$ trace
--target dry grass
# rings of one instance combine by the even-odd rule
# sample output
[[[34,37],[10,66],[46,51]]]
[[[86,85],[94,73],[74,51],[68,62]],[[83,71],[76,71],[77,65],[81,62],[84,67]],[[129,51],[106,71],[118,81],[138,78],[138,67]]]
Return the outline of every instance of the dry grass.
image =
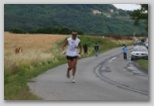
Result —
[[[5,32],[4,35],[4,51],[5,51],[4,55],[5,71],[7,73],[11,73],[15,71],[17,71],[14,67],[14,66],[17,67],[24,66],[31,67],[33,63],[37,63],[40,62],[40,64],[47,61],[51,61],[55,59],[54,57],[58,55],[60,51],[60,48],[57,48],[56,43],[61,41],[65,39],[67,36],[62,35],[58,35],[40,34],[16,34]],[[15,47],[16,48],[19,47],[23,48],[23,52],[18,54],[15,54],[14,49],[15,51]],[[54,50],[51,51],[52,47]]]
[[[134,40],[121,40],[109,39],[116,44],[123,45],[124,44],[129,45],[134,43]]]
[[[38,51],[42,52],[50,50],[54,44],[66,38],[67,36],[62,35],[46,34],[15,34],[7,32],[5,32],[4,35],[4,48],[5,54],[12,53],[10,54],[14,53],[15,48],[20,47],[22,47],[25,54],[26,53],[33,51]]]
[[[48,64],[52,62],[53,64],[59,60],[55,57],[62,57],[60,50],[62,48],[58,47],[57,42],[59,42],[63,40],[68,36],[63,35],[39,34],[16,34],[5,32],[4,33],[4,76],[5,74],[4,81],[4,98],[7,100],[12,100],[27,99],[25,100],[33,99],[37,99],[39,98],[30,93],[28,88],[26,84],[28,79],[29,80],[34,76],[48,69],[49,65]],[[15,53],[15,49],[20,47],[23,49],[23,52],[17,54]]]
[[[118,41],[118,39],[108,38],[104,37],[103,35],[102,39],[106,38],[106,39],[110,39],[110,41],[111,41],[118,45],[123,45],[124,44],[128,45],[133,44],[135,40],[134,39],[132,36],[132,40],[123,39],[119,39]]]

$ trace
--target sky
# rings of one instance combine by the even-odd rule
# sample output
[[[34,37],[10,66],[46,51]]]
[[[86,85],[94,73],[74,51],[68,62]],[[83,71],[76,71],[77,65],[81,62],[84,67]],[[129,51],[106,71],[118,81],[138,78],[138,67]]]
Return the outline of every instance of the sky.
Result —
[[[141,8],[140,5],[136,4],[113,4],[116,8],[126,10],[131,10],[140,9]]]

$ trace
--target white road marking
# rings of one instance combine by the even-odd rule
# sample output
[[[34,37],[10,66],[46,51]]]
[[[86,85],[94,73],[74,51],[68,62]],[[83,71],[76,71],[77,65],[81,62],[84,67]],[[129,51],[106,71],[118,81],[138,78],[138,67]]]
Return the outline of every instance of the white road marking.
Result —
[[[103,67],[102,66],[101,70],[105,70],[107,68]]]
[[[114,57],[112,58],[107,62],[111,62],[117,58],[118,57]]]

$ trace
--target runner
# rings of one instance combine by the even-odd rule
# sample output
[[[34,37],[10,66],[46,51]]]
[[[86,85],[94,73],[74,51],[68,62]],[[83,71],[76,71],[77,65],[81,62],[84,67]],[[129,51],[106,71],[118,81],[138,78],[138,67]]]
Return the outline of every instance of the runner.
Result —
[[[70,79],[70,70],[72,70],[72,82],[75,83],[75,79],[76,67],[78,58],[80,58],[80,55],[82,51],[82,47],[80,41],[79,37],[78,39],[77,36],[77,32],[72,32],[72,36],[68,38],[66,42],[63,44],[62,49],[63,52],[61,53],[66,54],[66,56],[68,63],[68,67],[66,75],[68,79],[69,77]],[[67,47],[66,52],[64,49],[66,45]],[[77,49],[79,45],[79,54],[78,51]]]

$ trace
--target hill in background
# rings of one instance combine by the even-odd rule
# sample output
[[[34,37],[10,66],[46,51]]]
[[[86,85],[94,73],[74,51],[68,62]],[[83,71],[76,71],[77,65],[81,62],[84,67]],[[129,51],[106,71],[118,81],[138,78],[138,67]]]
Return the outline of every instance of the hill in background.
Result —
[[[39,28],[50,27],[61,26],[66,27],[73,30],[77,30],[86,33],[84,34],[105,35],[131,35],[135,32],[140,35],[147,35],[147,33],[144,29],[146,25],[142,20],[142,23],[137,27],[133,25],[133,21],[130,19],[129,15],[132,11],[125,11],[117,8],[110,4],[5,4],[4,7],[4,31],[8,31],[13,28],[18,28],[22,29],[26,31],[30,31],[35,30]]]

